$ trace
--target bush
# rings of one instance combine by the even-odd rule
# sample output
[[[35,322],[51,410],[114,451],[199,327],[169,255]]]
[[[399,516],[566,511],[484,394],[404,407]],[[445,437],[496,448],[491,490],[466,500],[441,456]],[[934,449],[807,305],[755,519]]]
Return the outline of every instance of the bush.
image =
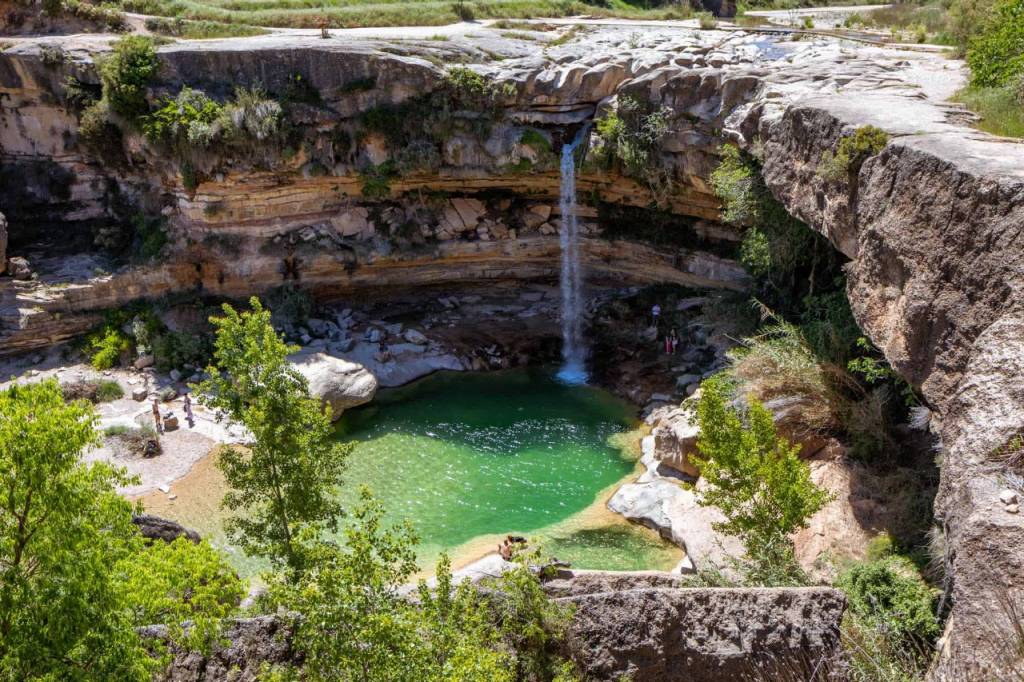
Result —
[[[78,135],[79,142],[89,150],[95,153],[104,161],[112,165],[119,165],[123,158],[123,135],[121,130],[110,121],[110,112],[109,105],[106,100],[100,100],[87,107],[83,112],[79,120]]]
[[[744,545],[747,580],[755,584],[789,584],[802,582],[802,574],[794,559],[790,534],[806,525],[807,520],[829,500],[828,495],[811,481],[809,466],[798,457],[800,447],[777,436],[772,415],[756,398],[748,397],[745,414],[728,404],[733,393],[725,378],[720,375],[704,381],[697,409],[700,434],[697,444],[699,455],[691,458],[710,487],[699,493],[699,504],[718,506],[727,520],[715,524],[716,530],[738,537]]]
[[[268,97],[261,88],[243,88],[236,89],[233,101],[224,107],[221,121],[226,133],[263,142],[272,139],[280,132],[283,113],[280,103]]]
[[[212,341],[208,335],[182,332],[168,331],[157,336],[153,343],[153,350],[156,367],[163,372],[182,367],[188,363],[196,367],[206,366],[212,354]]]
[[[366,166],[359,174],[362,185],[361,191],[364,198],[381,199],[391,195],[390,181],[398,177],[398,171],[394,163],[388,161],[381,164]]]
[[[132,340],[118,328],[111,325],[107,325],[90,335],[86,340],[91,365],[98,370],[104,370],[109,369],[122,362],[130,354],[132,347]]]
[[[133,217],[132,222],[135,233],[135,252],[142,260],[150,260],[156,258],[167,243],[168,239],[162,217],[148,217],[140,213]]]
[[[1004,86],[1013,84],[1014,80],[1024,74],[1024,0],[1003,0],[996,5],[993,19],[986,22],[982,31],[970,40],[967,51],[967,59],[972,71],[972,84],[978,86]]]
[[[818,172],[821,177],[831,181],[843,181],[858,173],[863,163],[866,159],[879,153],[885,148],[889,138],[888,133],[876,127],[868,125],[857,128],[852,135],[842,137],[839,142],[837,150],[833,155],[829,150],[823,153]]]
[[[697,15],[699,28],[703,30],[708,30],[717,28],[717,22],[714,16],[709,12],[699,12]]]
[[[103,88],[104,96],[113,111],[131,120],[146,113],[148,109],[146,100],[147,88],[157,75],[159,63],[152,39],[144,36],[133,35],[121,39],[113,44],[113,53],[102,60],[99,67]]]
[[[123,397],[124,393],[117,381],[110,380],[89,381],[84,380],[61,385],[61,391],[65,401],[82,400],[87,400],[95,404],[114,400]]]
[[[857,564],[841,574],[835,585],[847,594],[850,613],[867,626],[884,635],[897,645],[921,649],[928,647],[940,634],[940,626],[934,612],[934,595],[909,559],[896,555],[890,555],[880,559]]]
[[[109,380],[105,380],[98,383],[95,396],[95,402],[109,402],[123,397],[125,393],[117,381]]]
[[[185,86],[174,98],[167,97],[163,99],[157,109],[142,119],[142,131],[151,142],[179,148],[203,148],[209,145],[213,136],[212,124],[220,117],[222,108],[202,92]]]
[[[313,312],[313,302],[307,293],[290,284],[270,289],[263,298],[265,305],[271,312],[274,323],[279,324],[301,325],[305,323]]]
[[[76,111],[81,111],[92,105],[100,99],[101,93],[101,89],[89,84],[84,83],[74,76],[69,75],[64,82],[64,103],[70,108]]]
[[[616,111],[609,113],[597,122],[597,132],[599,140],[598,154],[604,158],[607,165],[616,159],[622,164],[625,174],[645,183],[659,201],[665,200],[670,189],[671,172],[661,159],[658,144],[669,129],[670,110],[666,107],[655,108],[630,96],[620,96]]]

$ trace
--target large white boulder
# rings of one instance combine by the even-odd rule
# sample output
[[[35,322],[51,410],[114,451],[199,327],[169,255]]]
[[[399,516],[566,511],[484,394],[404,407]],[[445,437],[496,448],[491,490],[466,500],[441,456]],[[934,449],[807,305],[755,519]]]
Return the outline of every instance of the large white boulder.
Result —
[[[306,377],[312,395],[320,398],[332,407],[332,419],[337,420],[346,409],[369,402],[373,399],[378,387],[378,381],[372,373],[360,364],[318,352],[301,351],[288,357],[294,367]]]

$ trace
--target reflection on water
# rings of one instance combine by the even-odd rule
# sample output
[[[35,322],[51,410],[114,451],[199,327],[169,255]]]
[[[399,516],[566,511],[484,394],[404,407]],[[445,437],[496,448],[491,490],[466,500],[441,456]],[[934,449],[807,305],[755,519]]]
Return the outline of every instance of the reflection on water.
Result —
[[[626,435],[637,426],[629,406],[603,391],[587,386],[565,386],[540,370],[479,374],[446,373],[434,375],[405,388],[381,392],[374,404],[347,412],[338,426],[338,438],[357,442],[349,464],[342,496],[345,502],[355,501],[359,484],[367,484],[383,502],[390,520],[411,519],[420,536],[420,563],[429,568],[443,550],[451,552],[457,565],[492,550],[505,533],[518,533],[541,539],[549,553],[582,568],[670,568],[681,554],[649,531],[631,525],[606,510],[603,504],[620,481],[634,473],[636,438]],[[192,525],[230,552],[220,527],[223,514],[218,508],[224,481],[208,459],[173,486],[174,501],[159,493],[145,497],[146,509]],[[232,551],[232,560],[244,573],[259,569],[253,561]]]

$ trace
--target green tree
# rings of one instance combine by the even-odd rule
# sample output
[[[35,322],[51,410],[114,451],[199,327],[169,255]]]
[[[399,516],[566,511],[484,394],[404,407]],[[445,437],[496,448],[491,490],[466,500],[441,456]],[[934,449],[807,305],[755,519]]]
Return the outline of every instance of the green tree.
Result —
[[[104,464],[83,465],[79,460],[82,451],[97,443],[94,409],[84,400],[66,404],[55,380],[24,386],[14,386],[0,393],[0,534],[0,679],[148,679],[151,666],[122,602],[120,592],[113,578],[117,563],[128,555],[135,529],[130,520],[130,504],[114,492],[114,486],[127,482],[123,474]]]
[[[81,452],[98,442],[94,409],[85,400],[66,403],[55,380],[0,391],[0,664],[0,680],[151,680],[167,648],[139,639],[138,626],[167,623],[170,640],[188,645],[213,638],[221,618],[231,612],[241,595],[241,584],[209,546],[180,541],[169,545],[159,542],[147,548],[131,520],[132,505],[116,493],[115,486],[132,482],[122,471],[101,463],[82,464]],[[195,624],[187,631],[181,625],[186,618]]]
[[[159,69],[159,63],[152,39],[146,36],[132,35],[118,40],[113,46],[113,52],[101,61],[99,67],[104,97],[113,111],[131,120],[146,113],[148,109],[146,98],[148,86],[155,78]]]
[[[352,447],[333,443],[329,408],[309,396],[308,381],[287,361],[287,355],[297,349],[284,343],[271,326],[269,313],[255,297],[250,299],[251,311],[239,313],[225,303],[223,317],[210,318],[216,329],[214,365],[208,368],[211,377],[198,387],[204,402],[247,428],[252,437],[246,448],[234,447],[224,450],[218,463],[230,487],[223,500],[224,507],[236,513],[225,525],[230,536],[248,553],[268,557],[276,567],[285,566],[293,572],[301,570],[303,557],[296,543],[297,533],[308,527],[318,530],[335,530],[342,511],[337,495],[346,456]]]
[[[980,86],[1005,86],[1010,85],[1024,74],[1024,0],[1002,0],[995,6],[994,16],[984,23],[979,33],[971,38],[968,46],[967,59],[972,71],[972,84]]]
[[[117,582],[133,623],[139,625],[162,624],[167,625],[169,639],[186,649],[207,652],[218,636],[223,619],[235,612],[245,592],[243,583],[221,555],[205,541],[196,544],[183,536],[171,542],[156,541],[139,549],[120,561],[116,567]]]
[[[926,650],[940,633],[940,626],[935,614],[933,593],[912,563],[903,556],[892,555],[876,560],[855,564],[839,576],[836,585],[846,593],[851,615],[858,619],[861,625],[869,627],[886,637],[893,646],[921,651]]]
[[[304,654],[306,678],[317,681],[350,680],[392,682],[424,680],[421,671],[425,666],[425,646],[417,631],[417,613],[399,590],[417,570],[414,548],[417,538],[408,523],[388,528],[382,524],[382,508],[365,487],[361,491],[361,502],[351,511],[341,544],[318,539],[309,526],[294,541],[294,548],[303,554],[303,561],[312,568],[294,579],[279,573],[270,587],[270,600],[301,615],[296,624],[295,645]]]
[[[730,391],[724,377],[713,377],[702,384],[702,393],[697,407],[700,435],[697,444],[699,455],[691,457],[710,486],[699,497],[700,504],[720,508],[727,520],[714,524],[717,530],[738,537],[744,544],[747,579],[753,583],[768,584],[799,582],[801,577],[793,556],[790,534],[806,525],[806,520],[827,502],[829,496],[811,481],[809,467],[798,456],[800,446],[791,444],[777,435],[771,412],[753,397],[748,398],[745,416],[729,404]]]

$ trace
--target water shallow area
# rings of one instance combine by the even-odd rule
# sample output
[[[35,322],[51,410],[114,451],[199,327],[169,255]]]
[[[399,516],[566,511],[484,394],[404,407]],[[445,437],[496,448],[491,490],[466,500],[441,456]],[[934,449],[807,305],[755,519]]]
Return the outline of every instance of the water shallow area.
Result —
[[[547,370],[520,370],[485,374],[439,373],[405,387],[381,392],[372,404],[347,412],[338,425],[338,438],[357,443],[349,464],[342,498],[353,501],[361,484],[368,485],[384,504],[390,521],[410,518],[421,539],[418,555],[423,569],[430,569],[442,551],[448,551],[459,565],[491,551],[505,533],[523,534],[542,541],[547,552],[580,568],[635,569],[673,567],[681,552],[658,538],[653,532],[632,525],[606,510],[605,502],[618,484],[636,471],[636,423],[632,407],[598,388],[560,384]],[[229,551],[236,566],[245,573],[256,571],[259,565],[227,547],[220,526],[224,514],[217,508],[224,484],[211,461],[205,461],[173,486],[175,501],[160,493],[144,497],[146,509],[192,526]]]

